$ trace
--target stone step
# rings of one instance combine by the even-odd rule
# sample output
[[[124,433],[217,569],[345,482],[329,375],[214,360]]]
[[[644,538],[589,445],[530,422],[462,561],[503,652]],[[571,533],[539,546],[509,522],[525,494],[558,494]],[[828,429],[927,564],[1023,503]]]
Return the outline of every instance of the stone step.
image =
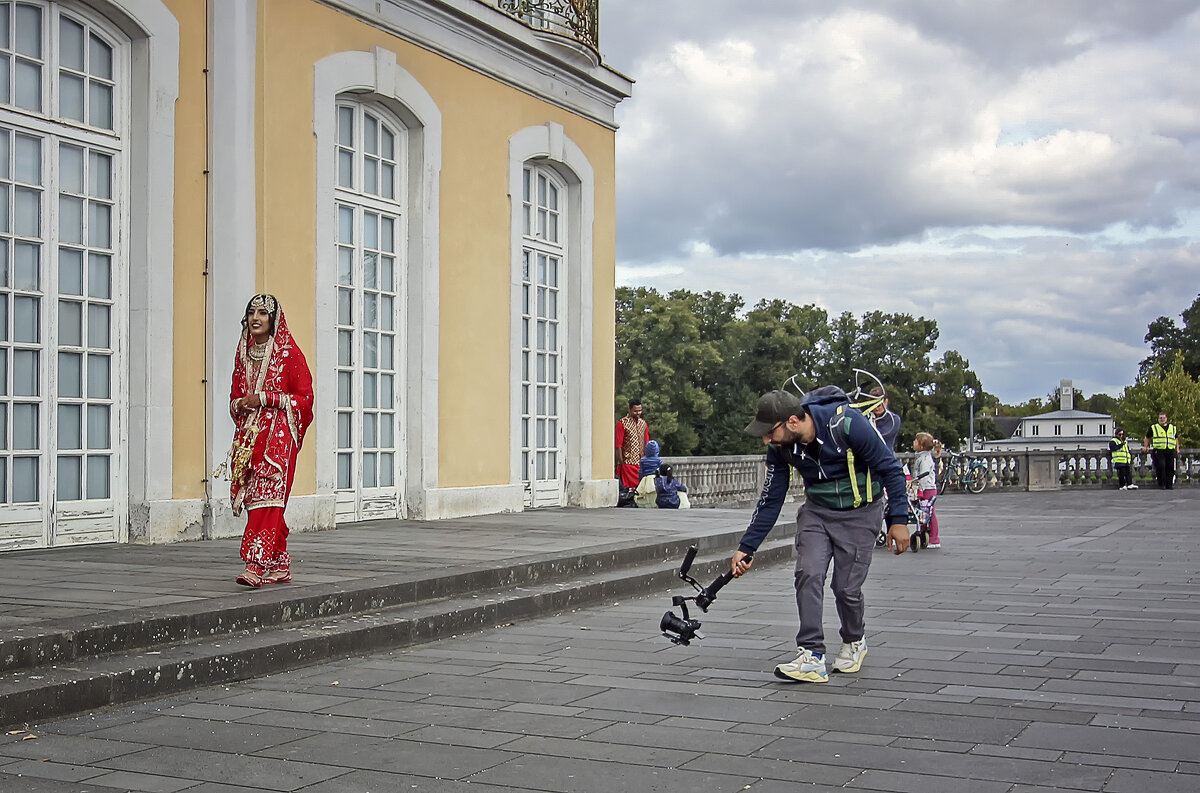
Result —
[[[672,594],[695,594],[677,575],[687,544],[662,543],[622,552],[606,551],[448,577],[455,579],[414,589],[427,595],[401,601],[376,586],[339,592],[340,597],[327,597],[325,610],[308,595],[289,600],[277,590],[263,593],[279,600],[224,609],[225,615],[208,622],[212,631],[185,631],[172,625],[184,637],[168,642],[152,640],[171,632],[159,628],[170,619],[158,615],[155,628],[125,620],[126,639],[115,651],[80,655],[78,643],[69,659],[11,670],[0,679],[0,729],[27,725],[114,705],[278,672],[339,658],[392,649],[601,603],[609,599],[672,589]],[[692,565],[691,575],[705,586],[726,569],[738,535],[703,538],[706,548]],[[757,563],[764,565],[791,560],[791,541],[772,537],[758,550]],[[646,628],[657,632],[657,623]]]

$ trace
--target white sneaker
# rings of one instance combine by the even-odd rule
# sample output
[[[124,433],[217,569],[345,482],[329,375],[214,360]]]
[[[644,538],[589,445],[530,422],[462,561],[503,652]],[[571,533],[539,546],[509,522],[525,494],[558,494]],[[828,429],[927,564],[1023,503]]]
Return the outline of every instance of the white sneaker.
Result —
[[[1135,484],[1132,484],[1127,487],[1130,489],[1139,489],[1139,486]]]
[[[939,549],[942,547],[940,543],[941,542],[937,543],[933,543],[928,545],[928,549]]]
[[[857,641],[843,644],[833,662],[833,671],[843,673],[853,673],[859,671],[868,649],[865,637]]]
[[[824,656],[820,654],[815,654],[802,647],[798,647],[798,655],[794,661],[777,665],[774,671],[775,676],[781,679],[794,682],[806,682],[821,683],[829,681]]]
[[[1121,490],[1125,490],[1129,489],[1129,486],[1127,485],[1125,486],[1121,486],[1117,489]]]

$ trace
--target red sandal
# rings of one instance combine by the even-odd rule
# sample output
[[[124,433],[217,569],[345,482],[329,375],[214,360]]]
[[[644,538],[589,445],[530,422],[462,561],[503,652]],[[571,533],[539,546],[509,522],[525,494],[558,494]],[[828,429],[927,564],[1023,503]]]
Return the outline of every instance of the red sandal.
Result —
[[[248,587],[257,588],[262,586],[263,582],[263,577],[248,568],[235,579],[237,583]]]
[[[289,583],[293,580],[290,574],[290,570],[277,570],[269,573],[261,579],[263,584],[276,584]]]

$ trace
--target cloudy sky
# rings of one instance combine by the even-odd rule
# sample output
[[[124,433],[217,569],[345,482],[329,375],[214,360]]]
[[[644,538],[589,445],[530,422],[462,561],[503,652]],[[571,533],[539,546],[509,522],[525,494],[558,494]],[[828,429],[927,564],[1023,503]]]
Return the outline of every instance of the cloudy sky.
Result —
[[[1011,403],[1046,395],[1064,376],[1085,392],[1118,394],[1136,375],[1148,323],[1161,314],[1176,318],[1200,294],[1200,0],[905,0],[901,2],[854,0],[601,0],[601,43],[607,63],[636,80],[633,96],[618,107],[618,284],[741,294],[749,307],[765,296],[821,305],[831,313],[883,310],[933,318],[942,332],[938,352],[956,348],[967,357],[988,391]]]

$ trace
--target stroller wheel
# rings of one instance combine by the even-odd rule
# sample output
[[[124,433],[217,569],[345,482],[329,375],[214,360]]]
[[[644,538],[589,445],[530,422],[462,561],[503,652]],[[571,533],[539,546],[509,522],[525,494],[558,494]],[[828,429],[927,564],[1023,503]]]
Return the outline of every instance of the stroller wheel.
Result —
[[[916,533],[911,536],[910,541],[910,548],[914,553],[918,552],[921,548],[921,541],[920,533]]]

